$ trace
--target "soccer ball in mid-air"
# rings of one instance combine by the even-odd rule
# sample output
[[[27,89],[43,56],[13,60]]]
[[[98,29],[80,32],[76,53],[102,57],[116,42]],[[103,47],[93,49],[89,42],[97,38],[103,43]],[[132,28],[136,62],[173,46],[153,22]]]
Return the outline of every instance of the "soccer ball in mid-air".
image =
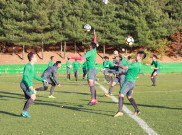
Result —
[[[134,41],[133,37],[129,36],[127,38],[126,36],[125,43],[130,46],[133,45]]]
[[[123,53],[125,50],[123,47],[122,49]]]
[[[87,23],[84,27],[85,32],[86,31],[90,31],[91,30],[91,26],[88,24]]]
[[[105,5],[109,3],[109,0],[103,0],[103,4],[105,4]]]
[[[96,47],[99,47],[99,44],[96,44]]]
[[[118,55],[118,51],[116,49],[114,52],[115,55]]]

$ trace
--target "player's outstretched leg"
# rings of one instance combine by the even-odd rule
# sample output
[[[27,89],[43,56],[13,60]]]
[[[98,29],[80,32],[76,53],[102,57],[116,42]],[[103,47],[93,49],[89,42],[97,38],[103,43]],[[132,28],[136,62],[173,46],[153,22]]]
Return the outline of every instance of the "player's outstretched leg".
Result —
[[[44,87],[37,88],[34,90],[39,91],[46,91],[48,88],[48,86],[44,86]]]
[[[117,79],[115,78],[111,85],[110,89],[109,87],[109,92],[105,94],[106,97],[110,97],[111,94],[113,89],[117,82]]]
[[[139,110],[135,101],[131,96],[127,96],[127,97],[131,104],[134,108],[135,109],[135,113],[133,114],[138,115],[140,112],[140,110]]]

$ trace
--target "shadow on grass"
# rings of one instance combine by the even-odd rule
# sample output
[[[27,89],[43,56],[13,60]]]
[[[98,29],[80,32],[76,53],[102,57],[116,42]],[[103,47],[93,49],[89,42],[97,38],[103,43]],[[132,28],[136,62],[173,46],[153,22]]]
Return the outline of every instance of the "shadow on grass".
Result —
[[[88,93],[76,92],[63,91],[55,91],[58,93],[62,93],[75,94],[87,95],[91,95]]]
[[[1,114],[4,114],[14,116],[19,117],[21,116],[10,112],[2,111],[0,111]]]

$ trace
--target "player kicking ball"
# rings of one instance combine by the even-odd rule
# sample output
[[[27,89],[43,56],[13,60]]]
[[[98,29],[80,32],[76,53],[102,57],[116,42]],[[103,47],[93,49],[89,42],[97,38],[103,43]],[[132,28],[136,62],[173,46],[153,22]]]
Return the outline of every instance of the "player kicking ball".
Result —
[[[120,87],[119,96],[119,107],[118,112],[113,116],[116,117],[121,116],[123,115],[122,108],[123,108],[124,96],[127,95],[127,97],[130,102],[134,108],[135,110],[135,115],[138,115],[140,112],[140,110],[139,110],[135,101],[132,97],[132,92],[135,86],[136,79],[137,77],[140,72],[141,68],[141,64],[142,60],[146,57],[146,53],[143,51],[139,51],[137,54],[136,58],[136,62],[133,63],[128,65],[129,66],[125,66],[115,65],[116,66],[120,67],[120,68],[128,70],[125,77],[125,81],[121,88]]]
[[[154,70],[151,75],[151,81],[153,82],[152,86],[156,86],[156,78],[157,74],[161,73],[160,72],[159,60],[158,62],[157,57],[156,55],[153,55],[152,60],[153,60],[151,64],[145,64],[148,65],[153,65],[156,67],[151,67],[151,69],[155,69]]]
[[[27,57],[28,57],[29,63],[25,65],[23,74],[23,78],[20,84],[20,86],[24,93],[25,97],[27,100],[25,104],[22,112],[20,116],[25,117],[31,117],[28,112],[28,109],[35,100],[36,98],[35,92],[33,86],[33,79],[35,78],[36,80],[44,82],[45,84],[49,84],[48,83],[45,79],[41,78],[40,77],[36,75],[36,73],[34,65],[37,61],[37,58],[35,54],[36,53],[30,52]]]
[[[39,91],[46,91],[48,89],[48,85],[49,84],[51,84],[50,93],[48,97],[49,98],[57,98],[53,96],[54,88],[55,90],[56,85],[58,85],[58,87],[61,87],[61,85],[58,81],[56,76],[57,72],[58,69],[61,68],[61,61],[57,61],[53,66],[47,68],[43,73],[41,77],[45,79],[45,80],[49,83],[47,84],[43,83],[44,87],[41,87],[34,90]]]
[[[83,56],[79,57],[73,57],[69,56],[69,58],[77,60],[82,60],[87,61],[87,69],[88,67],[87,80],[90,88],[91,96],[91,100],[89,101],[89,105],[96,105],[98,102],[96,98],[96,90],[94,85],[94,81],[96,78],[96,65],[95,63],[96,59],[96,55],[97,51],[96,48],[96,44],[93,42],[91,42],[89,46],[89,51],[84,54]]]

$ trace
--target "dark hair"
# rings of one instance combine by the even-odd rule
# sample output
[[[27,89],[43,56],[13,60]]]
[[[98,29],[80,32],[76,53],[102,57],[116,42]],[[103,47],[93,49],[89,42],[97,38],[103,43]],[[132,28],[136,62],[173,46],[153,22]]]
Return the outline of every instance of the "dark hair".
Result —
[[[96,47],[96,43],[92,42],[91,41],[90,46],[92,46],[93,49],[97,48]]]
[[[105,59],[109,59],[109,57],[107,56],[105,56]]]
[[[70,58],[66,58],[69,60],[70,60]]]
[[[122,61],[122,55],[119,55],[119,57]]]
[[[146,53],[143,51],[139,51],[137,54],[143,55],[143,60],[146,56]]]
[[[128,56],[128,60],[132,59],[131,58],[131,56]]]
[[[55,56],[51,56],[50,59],[52,60],[54,57]]]
[[[155,55],[152,56],[155,57],[156,59],[159,58]]]
[[[31,52],[30,53],[29,52],[27,56],[29,61],[31,61],[33,56],[35,53]]]
[[[56,65],[60,64],[62,62],[60,61],[56,61]]]

